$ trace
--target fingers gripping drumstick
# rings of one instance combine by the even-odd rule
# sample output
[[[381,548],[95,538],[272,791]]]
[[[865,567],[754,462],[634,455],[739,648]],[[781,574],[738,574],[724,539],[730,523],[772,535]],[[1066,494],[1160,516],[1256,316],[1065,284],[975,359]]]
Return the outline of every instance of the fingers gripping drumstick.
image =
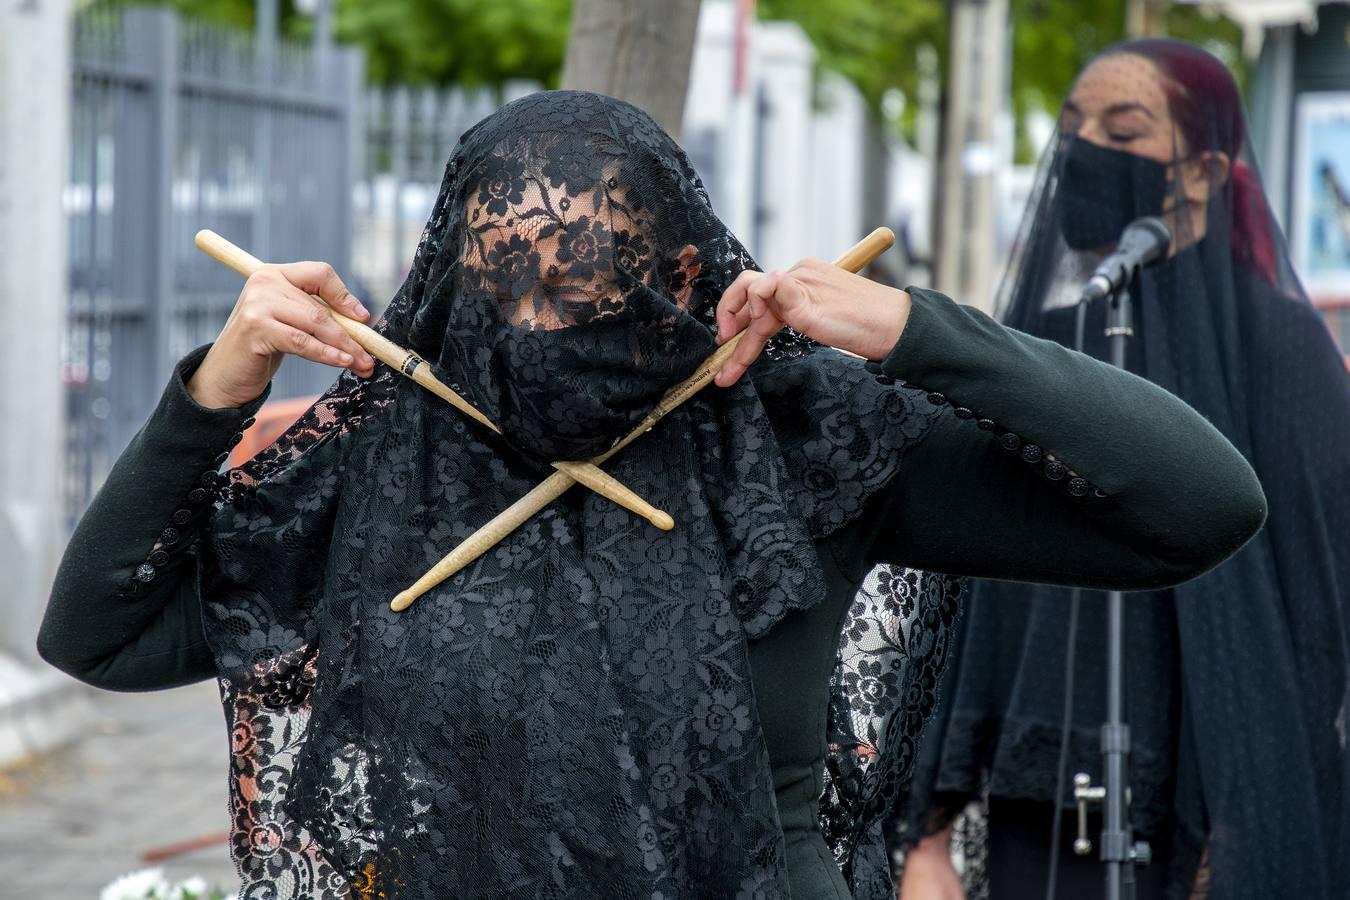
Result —
[[[404,610],[420,596],[476,559],[563,493],[571,485],[564,474],[556,472],[473,534],[410,587],[397,595],[390,604],[394,611]],[[745,332],[742,331],[710,355],[689,378],[668,390],[651,413],[621,441],[609,450],[590,461],[596,464],[603,463],[652,427],[662,418],[708,384],[731,356]],[[877,228],[834,261],[834,265],[851,272],[857,272],[894,244],[894,234],[889,228]]]
[[[422,358],[399,346],[361,322],[341,314],[315,298],[314,302],[320,304],[345,331],[370,354],[417,383],[489,429],[499,433],[497,427],[469,402],[437,378]],[[663,530],[670,530],[675,523],[668,514],[654,507],[620,482],[590,462],[556,462],[552,463],[569,485],[578,482],[642,517]],[[200,230],[195,237],[196,246],[205,253],[247,278],[264,265],[256,258],[211,230]]]

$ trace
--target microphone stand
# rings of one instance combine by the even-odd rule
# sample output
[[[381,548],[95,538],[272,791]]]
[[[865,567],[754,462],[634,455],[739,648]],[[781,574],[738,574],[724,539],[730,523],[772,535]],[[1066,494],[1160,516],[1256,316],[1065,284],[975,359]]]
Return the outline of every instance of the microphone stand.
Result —
[[[1086,772],[1074,775],[1074,794],[1078,809],[1078,837],[1074,844],[1074,852],[1084,856],[1092,850],[1087,835],[1087,804],[1098,801],[1103,806],[1103,824],[1100,840],[1100,858],[1106,865],[1105,900],[1135,900],[1135,865],[1147,865],[1151,858],[1151,850],[1145,841],[1135,842],[1128,815],[1129,793],[1127,782],[1131,732],[1123,714],[1123,663],[1124,599],[1121,591],[1109,591],[1107,598],[1107,716],[1101,730],[1104,785],[1095,788]],[[1105,334],[1110,339],[1110,363],[1125,370],[1127,341],[1133,335],[1131,302],[1128,287],[1140,269],[1136,264],[1119,288],[1110,293]]]

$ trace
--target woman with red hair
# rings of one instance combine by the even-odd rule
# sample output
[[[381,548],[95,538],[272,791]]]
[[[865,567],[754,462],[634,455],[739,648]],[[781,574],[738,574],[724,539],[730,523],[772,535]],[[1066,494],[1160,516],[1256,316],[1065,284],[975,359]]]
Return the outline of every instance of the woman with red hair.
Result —
[[[1204,414],[1252,462],[1271,504],[1266,528],[1220,568],[1173,589],[1126,595],[1125,710],[1131,733],[1129,784],[1134,835],[1150,842],[1155,860],[1138,872],[1138,897],[1350,897],[1339,853],[1350,844],[1348,805],[1346,605],[1350,592],[1350,379],[1324,325],[1295,278],[1253,163],[1239,90],[1225,65],[1196,46],[1152,38],[1116,44],[1083,69],[1066,102],[999,299],[1000,318],[1014,328],[1075,347],[1078,291],[1131,220],[1160,216],[1173,234],[1166,258],[1142,271],[1131,290],[1135,318],[1126,367],[1177,395]],[[942,715],[928,728],[900,842],[910,844],[902,900],[949,900],[965,895],[948,853],[955,816],[971,801],[987,796],[987,876],[992,900],[1047,897],[1086,898],[1102,895],[1104,869],[1097,856],[1075,856],[1076,819],[1068,776],[1084,771],[1101,785],[1100,727],[1105,717],[1105,605],[1097,595],[1060,588],[1005,582],[976,584],[965,616],[962,652],[945,676]],[[1104,303],[1085,309],[1084,351],[1108,359]],[[1179,508],[1194,502],[1182,482],[1174,499]]]

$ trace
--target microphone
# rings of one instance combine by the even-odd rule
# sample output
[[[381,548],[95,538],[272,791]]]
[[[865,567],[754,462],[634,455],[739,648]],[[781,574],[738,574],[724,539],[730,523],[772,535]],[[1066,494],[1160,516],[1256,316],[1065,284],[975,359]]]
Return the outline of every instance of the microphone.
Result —
[[[1098,265],[1082,290],[1080,302],[1091,302],[1115,293],[1128,285],[1139,268],[1158,259],[1171,243],[1170,230],[1159,217],[1149,216],[1134,220],[1123,230],[1116,249]]]

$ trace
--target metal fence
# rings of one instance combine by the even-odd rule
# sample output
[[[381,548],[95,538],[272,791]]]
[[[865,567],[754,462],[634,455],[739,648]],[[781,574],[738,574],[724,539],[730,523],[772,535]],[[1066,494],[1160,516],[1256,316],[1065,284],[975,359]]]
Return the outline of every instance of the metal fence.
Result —
[[[75,16],[69,180],[64,199],[69,232],[70,296],[64,353],[68,422],[66,506],[72,524],[155,403],[176,359],[216,336],[239,292],[239,277],[195,251],[192,237],[199,228],[212,228],[264,259],[324,258],[345,272],[350,267],[353,181],[361,166],[357,111],[362,68],[356,52],[329,46],[300,46],[185,20],[165,9],[111,9],[94,5]],[[334,379],[331,369],[289,358],[274,381],[273,398],[317,393]]]
[[[440,186],[448,155],[463,132],[504,103],[538,89],[535,83],[521,80],[508,82],[500,93],[487,88],[371,88],[364,94],[362,111],[364,171],[353,192],[356,231],[354,267],[373,294],[373,309],[389,298],[402,282]]]

